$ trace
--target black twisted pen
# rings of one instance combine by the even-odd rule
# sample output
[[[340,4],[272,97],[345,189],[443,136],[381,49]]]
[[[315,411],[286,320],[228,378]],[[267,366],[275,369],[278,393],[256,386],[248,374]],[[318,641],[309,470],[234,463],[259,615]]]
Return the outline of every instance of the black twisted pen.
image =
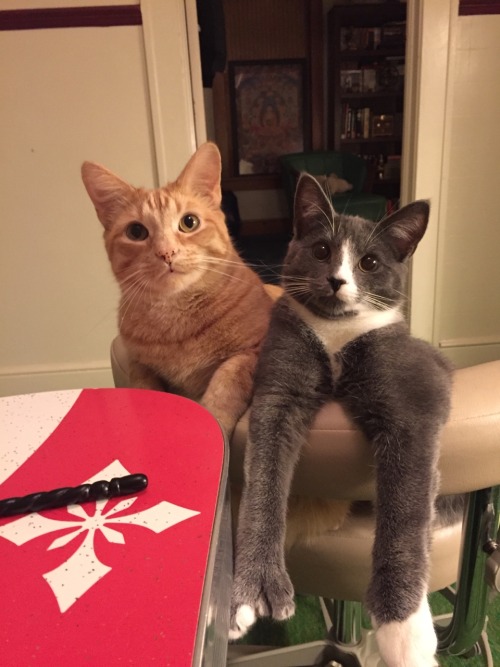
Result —
[[[111,498],[135,493],[144,490],[148,484],[148,477],[143,474],[132,474],[117,478],[113,478],[109,481],[102,480],[89,484],[85,484],[75,487],[60,488],[50,491],[34,493],[21,497],[16,497],[0,500],[0,517],[6,517],[14,515],[41,511],[73,504],[80,504],[85,502]]]

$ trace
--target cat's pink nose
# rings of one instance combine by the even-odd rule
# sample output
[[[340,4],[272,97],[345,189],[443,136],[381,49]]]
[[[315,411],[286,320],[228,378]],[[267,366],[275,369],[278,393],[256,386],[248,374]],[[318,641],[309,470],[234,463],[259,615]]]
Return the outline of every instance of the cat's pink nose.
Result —
[[[177,249],[173,249],[169,250],[161,250],[157,253],[160,258],[164,261],[169,264],[172,262],[174,255],[178,252]]]

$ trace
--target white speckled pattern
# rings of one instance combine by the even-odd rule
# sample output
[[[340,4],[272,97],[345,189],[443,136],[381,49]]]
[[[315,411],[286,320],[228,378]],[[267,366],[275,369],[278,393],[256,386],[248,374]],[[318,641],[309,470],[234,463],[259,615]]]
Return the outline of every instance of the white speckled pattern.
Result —
[[[12,474],[29,458],[57,427],[69,411],[79,397],[81,390],[74,390],[39,393],[0,398],[0,483],[4,482]]]

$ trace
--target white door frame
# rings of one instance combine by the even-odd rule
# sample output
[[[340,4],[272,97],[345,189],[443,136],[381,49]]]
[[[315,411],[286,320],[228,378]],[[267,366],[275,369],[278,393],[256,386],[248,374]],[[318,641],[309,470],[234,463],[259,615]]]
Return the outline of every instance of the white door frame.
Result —
[[[450,51],[458,9],[458,0],[408,0],[407,32],[408,36],[406,64],[402,175],[402,203],[418,199],[429,199],[431,204],[431,215],[428,229],[413,260],[409,292],[410,296],[410,325],[412,333],[437,345],[436,305],[440,243],[443,237],[445,216],[445,198],[443,194],[443,185],[446,168],[446,118],[448,103],[448,81],[450,74]]]
[[[141,8],[148,80],[149,84],[154,142],[156,155],[158,186],[175,179],[183,166],[198,146],[206,140],[205,120],[198,35],[198,26],[195,0],[140,0]],[[172,62],[178,63],[178,69],[171,66]]]

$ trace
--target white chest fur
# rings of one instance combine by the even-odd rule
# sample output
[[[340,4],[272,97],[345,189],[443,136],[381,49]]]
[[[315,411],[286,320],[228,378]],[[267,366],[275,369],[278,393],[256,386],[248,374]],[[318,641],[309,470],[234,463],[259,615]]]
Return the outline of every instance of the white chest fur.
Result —
[[[289,302],[291,306],[305,323],[311,328],[322,342],[330,356],[334,355],[349,342],[359,336],[372,330],[402,321],[403,317],[399,309],[395,308],[381,311],[367,310],[361,312],[355,316],[330,320],[316,316],[293,298],[289,297]]]

